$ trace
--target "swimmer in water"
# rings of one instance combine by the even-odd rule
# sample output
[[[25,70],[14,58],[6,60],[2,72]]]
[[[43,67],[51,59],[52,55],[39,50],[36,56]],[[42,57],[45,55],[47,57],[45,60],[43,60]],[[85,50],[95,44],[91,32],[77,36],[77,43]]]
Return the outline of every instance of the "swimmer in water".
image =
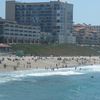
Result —
[[[81,69],[82,68],[78,69],[81,70]]]
[[[75,71],[77,68],[78,67],[75,67]]]
[[[91,76],[91,78],[94,78],[94,76]]]

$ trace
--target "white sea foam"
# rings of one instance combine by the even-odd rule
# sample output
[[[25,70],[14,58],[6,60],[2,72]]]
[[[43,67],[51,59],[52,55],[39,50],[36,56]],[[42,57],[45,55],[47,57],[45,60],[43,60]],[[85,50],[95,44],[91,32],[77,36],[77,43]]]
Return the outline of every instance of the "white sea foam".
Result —
[[[56,70],[53,71],[49,70],[40,69],[36,70],[32,69],[34,70],[21,71],[11,72],[5,73],[7,72],[3,73],[0,73],[0,83],[3,83],[11,81],[19,81],[26,77],[33,76],[40,76],[38,77],[47,76],[61,75],[65,76],[72,75],[77,75],[84,74],[92,72],[100,72],[100,65],[95,65],[91,66],[87,66],[81,67],[77,67],[75,71],[75,68],[63,68]]]

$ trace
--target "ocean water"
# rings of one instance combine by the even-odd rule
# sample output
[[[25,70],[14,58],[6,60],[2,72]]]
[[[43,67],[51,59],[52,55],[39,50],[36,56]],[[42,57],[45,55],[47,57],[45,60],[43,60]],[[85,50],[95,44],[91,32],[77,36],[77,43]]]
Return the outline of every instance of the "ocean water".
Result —
[[[38,70],[33,70],[14,72],[10,72],[0,73],[0,100],[100,100],[100,65],[94,65],[96,66],[92,66],[78,67],[75,71],[75,68],[62,69],[54,70],[55,71],[47,70],[40,69]]]

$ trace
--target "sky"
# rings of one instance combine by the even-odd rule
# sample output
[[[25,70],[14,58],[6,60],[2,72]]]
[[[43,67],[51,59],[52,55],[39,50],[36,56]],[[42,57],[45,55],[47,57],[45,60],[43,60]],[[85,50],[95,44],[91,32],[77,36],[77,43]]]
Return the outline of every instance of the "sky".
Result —
[[[65,0],[69,3],[72,3],[74,6],[74,21],[73,19],[74,23],[83,23],[95,25],[100,25],[100,0]],[[5,17],[5,0],[0,0],[0,17],[6,18]],[[27,2],[31,1],[33,2],[44,1],[50,1],[48,0],[16,0],[19,1],[29,1]]]

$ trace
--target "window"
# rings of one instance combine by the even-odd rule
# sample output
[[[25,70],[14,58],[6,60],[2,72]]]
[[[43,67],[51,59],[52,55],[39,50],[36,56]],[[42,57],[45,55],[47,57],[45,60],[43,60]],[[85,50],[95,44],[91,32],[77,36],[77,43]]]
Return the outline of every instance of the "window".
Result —
[[[36,33],[36,31],[33,31],[33,33]]]
[[[24,34],[24,36],[29,36],[26,34]]]
[[[23,34],[20,34],[20,36],[23,36]]]

